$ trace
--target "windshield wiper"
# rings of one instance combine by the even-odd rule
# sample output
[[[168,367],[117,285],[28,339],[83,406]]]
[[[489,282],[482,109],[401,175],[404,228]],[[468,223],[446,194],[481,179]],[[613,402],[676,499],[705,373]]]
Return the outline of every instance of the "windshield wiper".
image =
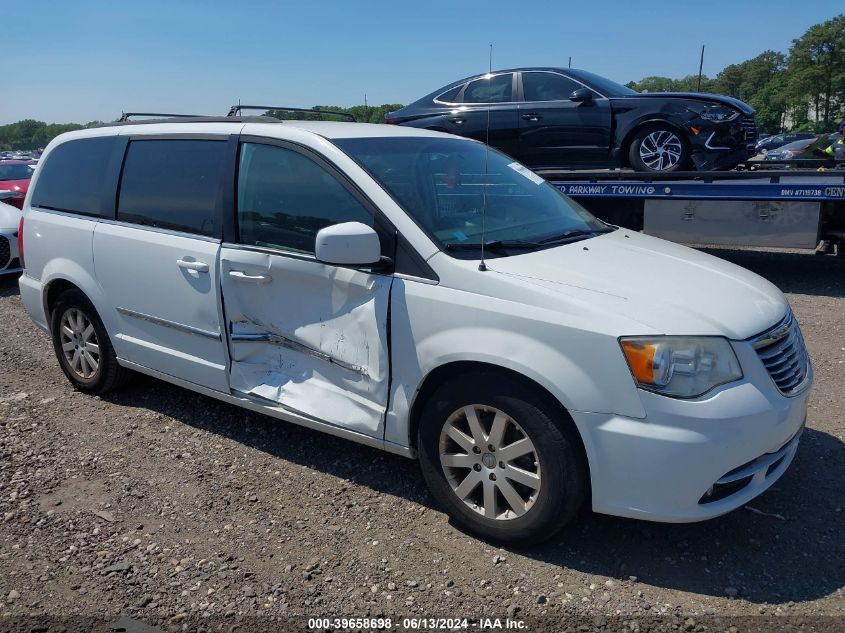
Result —
[[[541,245],[548,246],[546,245],[561,244],[587,238],[614,231],[616,229],[608,227],[594,230],[586,230],[582,229],[570,230],[539,241]]]
[[[489,250],[494,252],[505,249],[530,249],[543,247],[544,243],[530,241],[518,240],[492,240],[483,244],[484,250]],[[449,243],[444,247],[450,251],[460,251],[481,250],[483,243]]]

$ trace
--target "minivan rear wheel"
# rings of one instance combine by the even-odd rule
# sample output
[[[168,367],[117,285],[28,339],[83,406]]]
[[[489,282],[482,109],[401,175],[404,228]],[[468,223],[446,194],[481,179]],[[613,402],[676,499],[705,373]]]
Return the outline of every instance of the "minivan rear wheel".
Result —
[[[548,404],[536,391],[511,378],[495,373],[479,373],[455,379],[440,386],[423,405],[419,427],[418,446],[422,472],[434,497],[457,524],[491,541],[512,544],[526,545],[549,539],[575,517],[582,505],[587,492],[587,473],[570,420],[561,418],[562,410]]]
[[[76,389],[89,393],[102,394],[123,385],[131,374],[130,370],[124,368],[119,365],[108,335],[94,307],[83,293],[76,289],[70,289],[60,295],[51,313],[51,331],[54,349],[62,370]]]

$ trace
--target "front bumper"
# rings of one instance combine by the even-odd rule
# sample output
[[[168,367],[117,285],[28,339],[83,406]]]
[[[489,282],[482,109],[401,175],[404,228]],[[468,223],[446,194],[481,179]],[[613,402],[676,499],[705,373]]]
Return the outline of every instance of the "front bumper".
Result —
[[[708,122],[698,119],[689,125],[689,137],[692,153],[692,160],[696,169],[700,171],[729,170],[756,154],[757,130],[753,115],[744,115],[732,121],[719,123]]]
[[[743,505],[770,487],[786,470],[794,457],[805,419],[812,378],[811,367],[806,386],[798,396],[786,397],[781,394],[748,343],[734,343],[735,350],[745,373],[744,379],[718,389],[696,400],[679,400],[641,391],[641,398],[647,414],[643,420],[609,414],[572,413],[583,439],[590,465],[594,512],[665,522],[692,522],[719,516]]]
[[[0,275],[12,274],[21,272],[20,262],[17,243],[17,228],[6,231],[0,231]]]

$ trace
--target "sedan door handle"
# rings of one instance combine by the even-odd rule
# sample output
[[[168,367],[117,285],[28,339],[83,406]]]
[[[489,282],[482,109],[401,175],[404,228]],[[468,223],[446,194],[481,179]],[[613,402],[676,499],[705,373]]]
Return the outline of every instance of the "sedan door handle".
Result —
[[[457,117],[451,117],[447,119],[449,122],[454,123],[459,125],[463,124],[466,120],[465,118]]]
[[[235,270],[231,270],[228,275],[232,278],[240,281],[256,283],[265,283],[271,281],[271,276],[267,274],[250,275],[242,271]]]
[[[182,259],[178,259],[177,263],[180,268],[202,273],[207,273],[209,270],[209,265],[203,262],[199,261],[190,261]]]
[[[537,113],[528,113],[521,115],[521,118],[528,121],[538,121],[542,119],[543,117]]]

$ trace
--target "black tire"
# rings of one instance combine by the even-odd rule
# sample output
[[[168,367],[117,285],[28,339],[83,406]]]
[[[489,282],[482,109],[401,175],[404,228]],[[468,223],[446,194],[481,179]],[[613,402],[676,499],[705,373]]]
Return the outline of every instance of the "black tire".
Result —
[[[438,387],[423,404],[418,435],[419,458],[424,477],[435,499],[457,524],[489,541],[513,545],[529,545],[551,538],[578,514],[586,498],[588,489],[588,470],[573,423],[559,407],[554,406],[535,390],[510,377],[494,372],[482,372],[461,376]],[[498,409],[516,422],[534,445],[541,481],[533,503],[525,513],[514,518],[487,518],[460,499],[447,478],[440,459],[441,433],[451,414],[468,405],[482,405]],[[495,472],[502,478],[502,461],[491,470],[481,470],[479,476],[495,480]],[[480,485],[473,494],[482,494]],[[501,502],[504,498],[495,493]]]
[[[669,125],[653,124],[642,127],[636,131],[630,143],[628,154],[629,163],[636,172],[660,173],[666,173],[688,169],[691,163],[691,150],[685,135],[677,129]],[[680,155],[676,163],[663,169],[658,169],[646,164],[640,154],[640,150],[644,142],[655,133],[659,135],[673,135],[680,145]],[[669,154],[665,154],[667,163],[671,158]]]
[[[127,382],[132,372],[118,364],[116,356],[108,335],[94,307],[85,295],[79,289],[71,289],[62,293],[57,300],[51,314],[51,333],[54,349],[61,368],[71,383],[77,390],[92,394],[103,394],[118,388]],[[79,311],[93,328],[96,342],[99,348],[97,369],[88,376],[80,375],[79,371],[74,369],[70,360],[66,356],[62,346],[68,341],[62,341],[62,320],[69,311]]]

